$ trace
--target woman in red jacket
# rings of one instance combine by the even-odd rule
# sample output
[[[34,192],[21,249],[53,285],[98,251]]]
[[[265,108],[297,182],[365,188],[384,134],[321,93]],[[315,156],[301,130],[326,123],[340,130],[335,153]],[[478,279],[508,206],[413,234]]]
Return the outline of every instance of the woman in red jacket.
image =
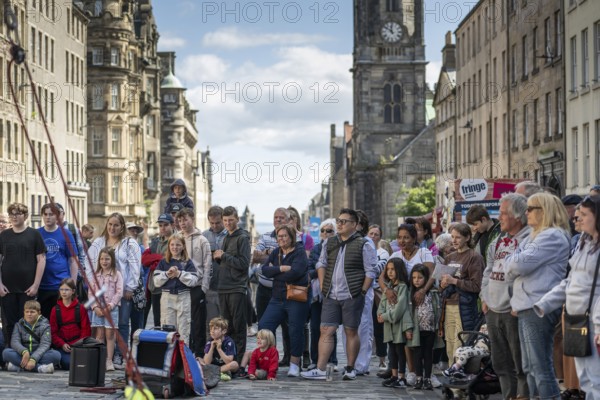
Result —
[[[66,278],[61,281],[59,289],[59,298],[56,306],[52,309],[50,317],[51,333],[52,345],[60,352],[61,356],[60,368],[69,370],[70,366],[70,361],[71,345],[81,339],[87,337],[91,336],[91,330],[90,323],[87,311],[78,301],[75,294],[76,284],[71,278]]]

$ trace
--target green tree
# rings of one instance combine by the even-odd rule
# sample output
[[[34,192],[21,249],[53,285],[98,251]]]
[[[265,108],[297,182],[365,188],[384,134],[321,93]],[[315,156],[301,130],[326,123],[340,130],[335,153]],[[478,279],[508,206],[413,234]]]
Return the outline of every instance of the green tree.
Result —
[[[405,185],[403,185],[399,192],[398,197],[402,202],[396,205],[397,212],[399,216],[419,216],[424,215],[432,211],[435,207],[435,177],[432,177],[426,180],[418,180],[413,187],[409,188]]]

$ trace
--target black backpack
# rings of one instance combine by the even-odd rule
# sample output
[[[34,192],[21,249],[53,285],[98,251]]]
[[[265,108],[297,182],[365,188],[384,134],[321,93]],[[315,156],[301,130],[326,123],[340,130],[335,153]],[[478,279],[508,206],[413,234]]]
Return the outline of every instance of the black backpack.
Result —
[[[61,309],[58,303],[55,307],[56,315],[56,320],[59,328],[64,325],[77,324],[75,325],[80,326],[81,322],[80,307],[80,303],[78,302],[75,307],[75,322],[70,322],[66,324],[63,324],[63,322],[61,313]]]

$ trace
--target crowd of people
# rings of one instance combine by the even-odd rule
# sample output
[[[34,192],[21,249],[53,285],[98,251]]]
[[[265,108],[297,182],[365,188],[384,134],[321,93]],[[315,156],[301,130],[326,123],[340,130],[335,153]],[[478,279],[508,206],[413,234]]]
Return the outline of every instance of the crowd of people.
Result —
[[[201,363],[218,365],[222,380],[240,378],[276,380],[280,367],[287,367],[286,376],[324,381],[332,371],[338,371],[337,339],[339,326],[347,362],[342,371],[342,380],[352,380],[371,372],[371,356],[379,357],[378,375],[385,387],[430,390],[441,385],[433,372],[435,366],[450,377],[463,378],[468,357],[490,354],[505,399],[546,398],[600,399],[600,294],[598,276],[600,245],[600,186],[583,198],[572,194],[561,199],[532,182],[522,182],[502,197],[497,221],[483,206],[472,206],[463,222],[455,222],[436,238],[427,219],[406,218],[389,242],[379,225],[371,225],[365,212],[344,207],[335,218],[321,222],[319,243],[303,231],[300,216],[293,206],[274,210],[272,231],[262,234],[254,246],[248,232],[238,226],[239,219],[236,208],[212,206],[207,213],[210,228],[203,233],[195,227],[196,214],[182,181],[176,181],[164,213],[157,218],[158,235],[149,241],[146,227],[127,222],[119,212],[109,215],[99,237],[75,230],[64,219],[64,210],[58,202],[42,206],[43,226],[37,230],[27,227],[28,208],[16,202],[8,207],[8,219],[0,215],[0,288],[5,366],[11,371],[30,370],[51,374],[58,367],[68,369],[72,344],[89,335],[107,343],[107,370],[124,368],[123,355],[115,343],[117,331],[129,346],[133,331],[145,327],[151,310],[156,327],[173,326]],[[572,358],[562,354],[570,335],[563,336],[563,321],[589,314],[584,338],[592,352]],[[483,329],[487,335],[471,347],[460,346],[459,332]],[[247,335],[257,335],[257,349],[247,349]],[[279,339],[284,346],[281,360],[275,344]],[[85,310],[82,297],[92,298]],[[96,302],[92,300],[102,288],[103,295]],[[559,381],[563,379],[566,390],[560,391]]]

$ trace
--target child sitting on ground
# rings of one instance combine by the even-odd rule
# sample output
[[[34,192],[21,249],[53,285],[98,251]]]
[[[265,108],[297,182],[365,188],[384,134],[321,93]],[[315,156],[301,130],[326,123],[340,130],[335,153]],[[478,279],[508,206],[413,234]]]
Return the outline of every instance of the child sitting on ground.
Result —
[[[278,367],[279,354],[275,345],[275,337],[271,330],[263,329],[257,333],[257,347],[253,352],[247,351],[245,353],[240,366],[241,371],[238,376],[243,377],[247,376],[250,380],[264,380],[275,381]],[[249,366],[246,374],[245,369],[249,361]]]
[[[227,381],[231,380],[231,374],[236,372],[239,368],[238,363],[234,360],[237,354],[235,344],[231,337],[226,336],[228,328],[228,320],[217,316],[210,321],[209,326],[211,339],[206,343],[204,351],[205,355],[201,362],[205,364],[212,364],[220,367],[222,381]]]
[[[490,356],[490,351],[486,342],[486,338],[479,336],[478,338],[472,346],[462,346],[456,349],[454,356],[454,364],[442,373],[448,377],[452,377],[456,379],[465,379],[466,375],[464,371],[464,367],[472,357],[479,356]],[[487,325],[483,324],[479,332],[487,335]]]
[[[51,330],[50,325],[47,319],[41,315],[41,307],[40,303],[34,300],[29,300],[24,305],[24,317],[16,323],[11,337],[10,348],[6,348],[3,352],[3,360],[8,363],[7,371],[17,372],[23,369],[30,371],[36,371],[40,373],[54,373],[54,365],[60,364],[61,356],[59,352],[50,348],[51,344]]]
[[[72,345],[81,339],[91,336],[91,326],[87,310],[79,302],[76,295],[76,284],[74,280],[70,278],[64,278],[61,282],[59,288],[59,299],[56,306],[52,310],[50,316],[50,320],[52,343],[61,355],[60,367],[64,370],[70,370],[70,357],[72,350]]]

